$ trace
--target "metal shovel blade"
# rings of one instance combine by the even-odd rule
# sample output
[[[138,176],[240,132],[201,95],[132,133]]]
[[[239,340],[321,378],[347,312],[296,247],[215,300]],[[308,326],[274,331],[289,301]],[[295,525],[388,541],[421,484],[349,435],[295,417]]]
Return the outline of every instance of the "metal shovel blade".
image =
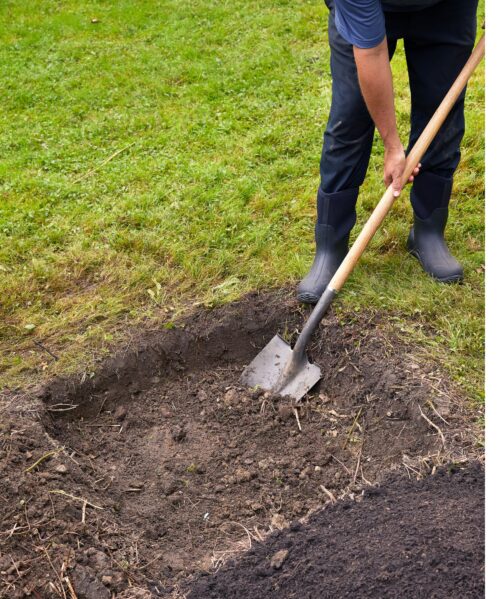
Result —
[[[257,387],[284,397],[292,397],[298,402],[321,378],[321,372],[318,366],[309,362],[304,354],[300,362],[294,363],[294,353],[291,347],[278,334],[271,340],[245,369],[241,375],[240,382],[252,388]]]

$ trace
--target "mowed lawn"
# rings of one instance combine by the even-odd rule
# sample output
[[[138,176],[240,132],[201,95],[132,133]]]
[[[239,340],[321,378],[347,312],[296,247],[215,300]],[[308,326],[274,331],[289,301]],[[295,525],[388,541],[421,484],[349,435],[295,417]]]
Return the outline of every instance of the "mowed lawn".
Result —
[[[0,388],[31,384],[57,373],[92,373],[94,362],[127,338],[127,331],[139,324],[169,328],[183,312],[232,300],[251,290],[294,285],[307,270],[313,257],[313,231],[319,158],[330,99],[326,8],[321,0],[257,0],[253,2],[182,0],[36,1],[4,0],[0,7]],[[434,354],[473,401],[481,400],[483,387],[484,295],[484,73],[482,65],[470,85],[467,103],[467,131],[453,197],[448,235],[451,248],[465,266],[466,282],[460,286],[441,286],[428,279],[404,248],[412,214],[407,191],[397,203],[337,301],[336,309],[346,315],[353,311],[377,311],[415,344],[415,351]],[[381,143],[377,138],[366,182],[360,195],[357,232],[383,193]],[[410,107],[404,54],[401,42],[393,62],[399,123],[403,139],[407,138]]]

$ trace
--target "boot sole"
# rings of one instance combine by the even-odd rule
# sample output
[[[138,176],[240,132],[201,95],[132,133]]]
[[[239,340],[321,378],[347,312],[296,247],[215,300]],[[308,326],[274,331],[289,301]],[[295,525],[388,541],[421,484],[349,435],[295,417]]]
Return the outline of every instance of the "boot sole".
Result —
[[[463,275],[454,275],[447,277],[437,277],[432,274],[427,272],[423,266],[418,251],[413,249],[408,248],[409,254],[417,259],[425,273],[429,275],[431,278],[440,283],[459,283],[463,281]]]
[[[313,305],[317,304],[320,298],[315,294],[314,294],[307,292],[302,292],[297,295],[297,300],[301,303],[312,305]]]

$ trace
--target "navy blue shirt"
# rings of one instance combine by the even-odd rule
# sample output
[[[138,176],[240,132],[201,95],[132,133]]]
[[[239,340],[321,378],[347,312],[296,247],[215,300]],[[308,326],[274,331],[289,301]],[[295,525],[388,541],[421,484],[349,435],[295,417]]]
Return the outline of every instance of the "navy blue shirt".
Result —
[[[382,42],[385,36],[385,26],[384,11],[405,11],[420,10],[437,3],[442,0],[335,0],[335,24],[341,36],[350,43],[359,48],[373,48]]]

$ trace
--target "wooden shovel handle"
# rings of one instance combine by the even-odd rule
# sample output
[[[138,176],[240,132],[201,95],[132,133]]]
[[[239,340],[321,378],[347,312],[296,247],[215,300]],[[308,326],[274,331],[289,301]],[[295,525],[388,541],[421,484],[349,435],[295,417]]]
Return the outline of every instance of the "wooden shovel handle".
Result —
[[[484,33],[461,72],[408,155],[406,161],[403,176],[404,183],[406,183],[423,156],[439,130],[477,66],[483,58],[485,51],[485,38]],[[351,273],[368,244],[380,226],[395,200],[391,184],[387,189],[357,238],[345,258],[328,285],[330,291],[338,293]]]

